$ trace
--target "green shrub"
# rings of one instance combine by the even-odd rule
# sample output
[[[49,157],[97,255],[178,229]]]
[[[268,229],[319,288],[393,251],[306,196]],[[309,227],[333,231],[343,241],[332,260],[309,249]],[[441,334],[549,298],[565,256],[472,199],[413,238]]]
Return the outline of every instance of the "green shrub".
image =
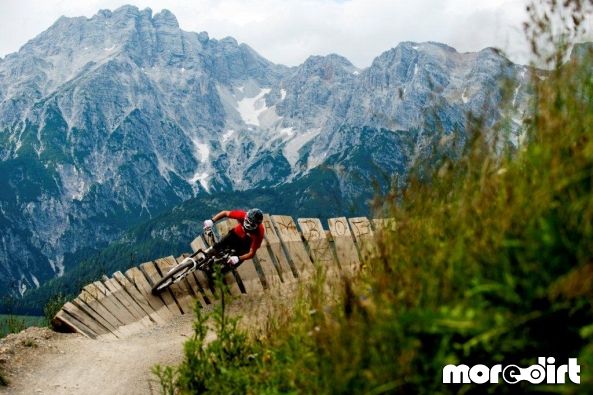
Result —
[[[47,326],[51,326],[52,319],[53,319],[67,301],[67,298],[61,293],[57,293],[52,296],[44,307],[43,309],[45,321]]]
[[[34,339],[25,339],[22,341],[22,345],[26,347],[28,347],[37,348],[38,346]]]
[[[162,393],[169,394],[175,393],[175,387],[183,393],[201,393],[207,390],[217,393],[245,393],[247,389],[248,378],[245,374],[245,368],[250,364],[253,357],[253,348],[247,340],[247,335],[237,328],[239,317],[229,317],[227,310],[227,301],[229,297],[221,276],[218,272],[216,286],[220,303],[209,313],[203,313],[200,303],[196,303],[195,310],[196,318],[193,337],[185,343],[184,350],[185,360],[175,371],[170,367],[155,366],[152,371],[159,379]],[[209,339],[210,332],[215,338]]]
[[[24,318],[14,315],[10,314],[10,315],[3,316],[2,320],[0,322],[0,328],[1,326],[0,332],[4,335],[12,333],[18,333],[25,329],[27,326],[25,322]]]

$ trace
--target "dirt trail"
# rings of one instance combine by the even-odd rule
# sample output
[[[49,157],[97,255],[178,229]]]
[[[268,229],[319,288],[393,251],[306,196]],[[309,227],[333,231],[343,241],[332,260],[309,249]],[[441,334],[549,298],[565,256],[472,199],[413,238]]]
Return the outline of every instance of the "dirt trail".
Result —
[[[21,394],[142,394],[159,393],[159,387],[155,376],[151,374],[151,367],[156,364],[167,365],[179,364],[183,356],[183,344],[192,333],[193,316],[185,315],[163,326],[158,326],[128,338],[113,340],[91,340],[76,334],[62,334],[39,328],[31,328],[16,335],[11,336],[0,343],[0,363],[5,366],[4,375],[9,381],[10,386],[0,389],[0,393]]]
[[[151,373],[151,369],[155,364],[168,365],[177,365],[183,360],[183,344],[193,333],[194,314],[181,316],[164,325],[154,327],[125,338],[114,340],[92,340],[77,334],[56,333],[46,328],[30,328],[18,334],[8,336],[0,341],[0,372],[9,382],[9,387],[0,387],[0,394],[54,394],[58,395],[83,394],[87,395],[100,394],[104,395],[119,394],[159,394],[159,386],[155,376]],[[265,323],[265,318],[271,310],[290,302],[295,287],[286,287],[277,292],[258,295],[246,295],[229,302],[229,314],[242,316],[240,324],[243,329],[250,331],[258,331]],[[208,338],[214,338],[213,332]]]

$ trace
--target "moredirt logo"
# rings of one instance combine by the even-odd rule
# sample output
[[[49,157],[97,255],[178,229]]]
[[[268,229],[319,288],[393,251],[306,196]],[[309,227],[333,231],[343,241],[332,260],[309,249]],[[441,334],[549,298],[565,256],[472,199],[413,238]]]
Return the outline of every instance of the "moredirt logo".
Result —
[[[573,383],[580,384],[580,366],[575,358],[568,358],[568,364],[556,366],[554,357],[539,357],[537,364],[524,368],[514,365],[508,365],[504,367],[500,364],[490,367],[480,364],[470,367],[464,364],[460,365],[448,365],[443,368],[443,377],[442,379],[444,384],[467,384],[472,383],[481,384],[490,383],[494,384],[499,382],[500,376],[506,383],[515,384],[521,381],[527,381],[533,384],[562,384],[566,383],[567,378]]]

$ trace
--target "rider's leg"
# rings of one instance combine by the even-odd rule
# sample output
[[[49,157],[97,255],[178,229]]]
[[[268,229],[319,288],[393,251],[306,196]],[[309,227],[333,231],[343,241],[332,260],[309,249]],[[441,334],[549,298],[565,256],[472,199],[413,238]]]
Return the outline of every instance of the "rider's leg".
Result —
[[[250,251],[251,243],[251,239],[249,235],[246,235],[248,236],[242,239],[238,239],[234,241],[234,245],[231,248],[235,250],[236,255],[240,256],[245,254]]]
[[[232,228],[222,239],[204,251],[207,256],[213,256],[216,252],[221,251],[228,248],[233,248],[232,246],[236,243],[236,239],[240,239],[236,234]]]
[[[219,251],[228,250],[234,250],[235,254],[239,256],[245,254],[249,251],[251,243],[251,239],[249,235],[246,237],[242,238],[234,232],[234,229],[231,229],[221,240],[205,251],[208,257],[212,255]]]

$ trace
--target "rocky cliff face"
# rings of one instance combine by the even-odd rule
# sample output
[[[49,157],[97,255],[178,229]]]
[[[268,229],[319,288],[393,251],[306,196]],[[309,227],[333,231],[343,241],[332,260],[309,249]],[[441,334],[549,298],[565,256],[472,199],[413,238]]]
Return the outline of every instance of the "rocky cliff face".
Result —
[[[480,115],[489,126],[501,119],[502,80],[511,80],[513,95],[510,115],[514,140],[526,102],[527,68],[512,64],[493,49],[463,54],[438,43],[403,43],[377,57],[370,67],[360,70],[340,55],[312,56],[300,66],[291,68],[271,63],[232,38],[210,39],[207,33],[182,32],[174,15],[165,10],[153,16],[151,10],[126,6],[113,11],[101,11],[92,18],[62,18],[15,53],[0,61],[0,283],[20,294],[74,265],[71,254],[92,245],[108,243],[129,227],[197,194],[274,186],[305,178],[312,170],[324,165],[337,173],[343,197],[356,197],[365,186],[353,180],[368,180],[381,170],[385,175],[404,174],[420,151],[434,143],[436,134],[464,136],[467,112]]]

